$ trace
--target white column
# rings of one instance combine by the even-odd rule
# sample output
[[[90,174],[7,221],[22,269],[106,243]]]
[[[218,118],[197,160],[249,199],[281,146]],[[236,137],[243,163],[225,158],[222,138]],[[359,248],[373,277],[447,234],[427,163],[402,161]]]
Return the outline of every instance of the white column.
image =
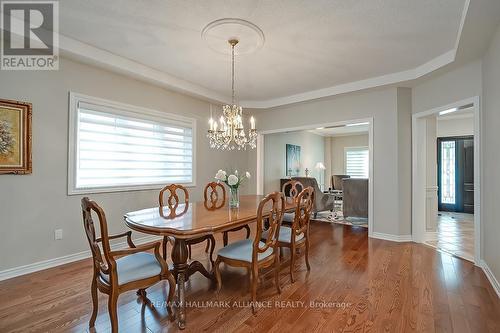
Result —
[[[435,114],[426,118],[426,138],[425,142],[426,148],[426,219],[426,232],[436,232],[436,228],[438,209],[438,198],[437,175],[437,120]]]
[[[324,177],[325,177],[323,182],[325,185],[325,189],[327,190],[330,186],[331,188],[332,165],[332,148],[331,146],[332,142],[332,138],[330,137],[325,137],[324,152],[324,164],[326,168],[325,172],[324,173]]]

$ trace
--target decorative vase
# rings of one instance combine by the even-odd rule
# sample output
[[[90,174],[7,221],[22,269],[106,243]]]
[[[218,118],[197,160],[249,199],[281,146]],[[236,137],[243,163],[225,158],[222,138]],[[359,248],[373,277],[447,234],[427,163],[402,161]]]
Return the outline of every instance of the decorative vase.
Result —
[[[238,208],[239,206],[239,191],[238,187],[233,187],[231,186],[229,187],[230,191],[229,207],[232,208]]]

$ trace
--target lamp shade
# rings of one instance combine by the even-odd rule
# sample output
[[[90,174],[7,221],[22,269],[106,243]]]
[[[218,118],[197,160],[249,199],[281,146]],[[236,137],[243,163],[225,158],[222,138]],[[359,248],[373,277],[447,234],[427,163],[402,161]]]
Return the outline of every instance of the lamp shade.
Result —
[[[321,170],[325,170],[326,168],[323,163],[324,162],[317,162],[315,168]]]

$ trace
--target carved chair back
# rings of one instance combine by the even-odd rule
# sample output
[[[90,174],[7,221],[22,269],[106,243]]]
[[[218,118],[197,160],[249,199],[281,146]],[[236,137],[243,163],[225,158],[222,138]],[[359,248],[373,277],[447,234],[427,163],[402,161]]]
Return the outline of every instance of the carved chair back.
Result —
[[[84,228],[91,251],[93,259],[95,272],[97,273],[110,274],[110,263],[113,259],[109,254],[111,251],[109,242],[106,217],[104,211],[98,204],[86,197],[84,197],[81,201],[82,212]],[[99,222],[100,237],[97,237],[96,232],[95,224],[93,220],[92,213],[97,215]],[[99,244],[100,242],[102,247],[102,253]]]
[[[279,192],[274,192],[267,195],[259,204],[257,212],[257,226],[256,235],[253,244],[253,263],[257,263],[258,254],[266,251],[271,247],[275,252],[279,233],[279,230],[282,222],[285,206],[285,198],[283,193]],[[268,225],[267,232],[267,236],[263,240],[262,233],[264,228],[264,224]],[[260,244],[262,239],[265,245]]]
[[[226,197],[226,191],[224,185],[220,183],[216,182],[210,182],[205,186],[204,193],[204,206],[209,210],[214,210],[219,209],[225,205]],[[220,191],[218,190],[220,187]]]
[[[296,180],[291,179],[283,184],[282,189],[282,193],[284,193],[286,199],[290,199],[295,202],[298,195],[304,188],[303,184],[300,182]]]
[[[295,213],[294,220],[292,226],[295,236],[308,232],[308,229],[310,220],[310,216],[313,210],[315,197],[314,194],[315,193],[313,188],[309,186],[310,187],[305,188],[298,194],[297,199],[297,206],[295,209]],[[291,238],[294,239],[294,237]]]
[[[165,206],[169,208],[169,215],[165,217],[172,218],[182,215],[187,211],[189,203],[189,194],[187,190],[184,186],[176,184],[170,184],[161,189],[159,195],[159,202],[160,214],[164,217],[163,210]],[[185,207],[182,213],[177,213],[177,209],[180,204],[182,204],[181,200],[179,196],[178,191],[184,195],[184,201]],[[164,200],[165,194],[168,190],[168,197],[166,201]]]

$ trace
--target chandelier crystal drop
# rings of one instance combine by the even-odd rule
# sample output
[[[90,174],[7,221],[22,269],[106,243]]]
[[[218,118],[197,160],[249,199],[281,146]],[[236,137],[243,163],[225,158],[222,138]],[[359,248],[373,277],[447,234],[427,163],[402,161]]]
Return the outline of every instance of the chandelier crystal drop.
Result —
[[[235,104],[235,90],[234,86],[235,78],[234,70],[235,66],[234,55],[234,49],[238,42],[238,39],[231,39],[227,41],[231,47],[231,54],[232,94],[232,101],[231,105],[224,105],[219,121],[215,120],[211,117],[209,121],[209,128],[207,136],[209,139],[209,143],[211,148],[223,150],[246,150],[249,146],[250,150],[256,148],[257,134],[255,127],[255,120],[252,116],[250,119],[250,128],[247,135],[243,125],[243,120],[242,107]]]

